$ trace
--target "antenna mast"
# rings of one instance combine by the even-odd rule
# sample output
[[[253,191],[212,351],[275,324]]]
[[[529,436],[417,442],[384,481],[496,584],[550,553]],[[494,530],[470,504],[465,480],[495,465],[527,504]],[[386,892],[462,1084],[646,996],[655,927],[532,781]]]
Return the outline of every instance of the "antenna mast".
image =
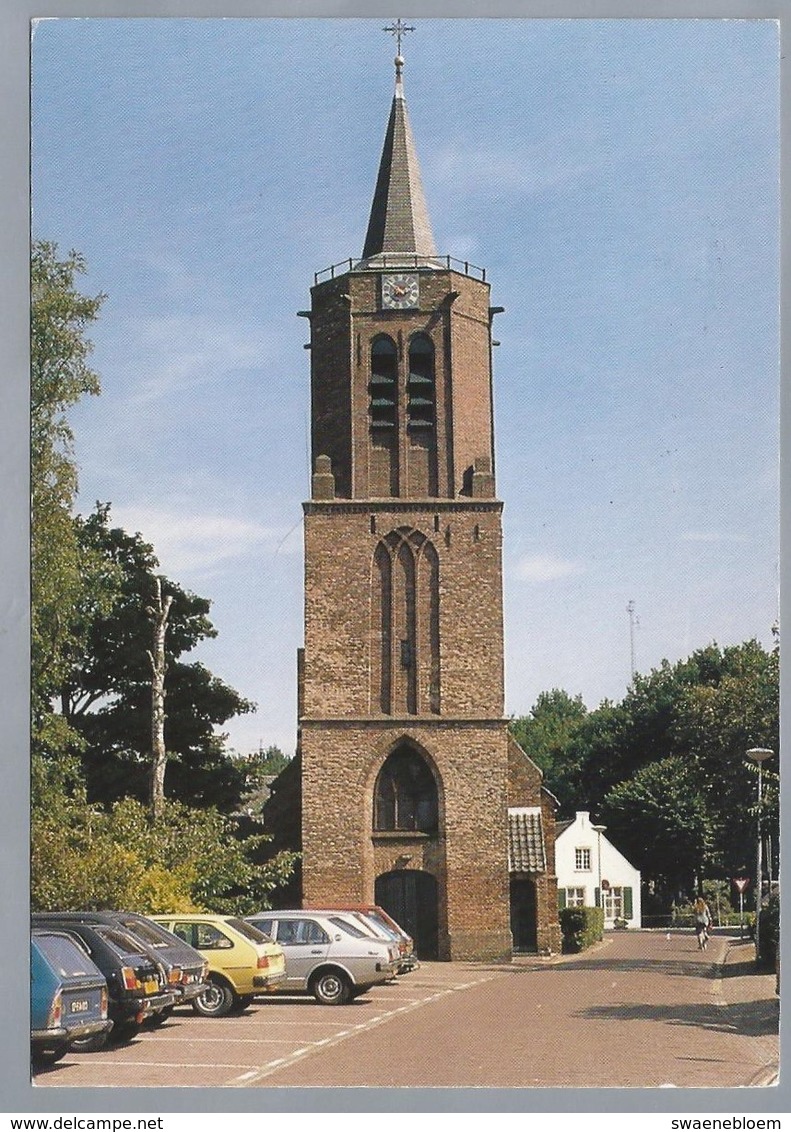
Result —
[[[639,620],[635,615],[635,604],[633,600],[630,600],[627,605],[626,610],[629,616],[630,642],[630,657],[631,677],[633,681],[636,674],[635,643],[635,627],[639,624]]]

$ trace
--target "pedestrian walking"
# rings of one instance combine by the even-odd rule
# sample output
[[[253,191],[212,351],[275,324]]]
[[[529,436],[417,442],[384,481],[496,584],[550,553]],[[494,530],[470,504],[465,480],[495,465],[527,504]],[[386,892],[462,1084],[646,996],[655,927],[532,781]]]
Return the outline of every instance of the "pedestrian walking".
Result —
[[[694,906],[694,911],[695,931],[699,949],[704,951],[707,945],[709,936],[709,929],[711,922],[711,916],[709,908],[703,896],[701,894],[696,900]]]

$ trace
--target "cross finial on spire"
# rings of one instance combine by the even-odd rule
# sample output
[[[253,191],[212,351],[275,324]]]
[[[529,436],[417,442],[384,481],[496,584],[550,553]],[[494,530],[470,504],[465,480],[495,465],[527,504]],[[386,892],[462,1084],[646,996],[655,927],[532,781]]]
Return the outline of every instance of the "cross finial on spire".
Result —
[[[391,33],[396,37],[397,45],[397,53],[395,61],[397,75],[400,79],[401,70],[403,66],[403,59],[401,53],[401,43],[403,36],[407,33],[415,30],[415,26],[406,24],[399,18],[389,26],[385,26],[382,30]]]

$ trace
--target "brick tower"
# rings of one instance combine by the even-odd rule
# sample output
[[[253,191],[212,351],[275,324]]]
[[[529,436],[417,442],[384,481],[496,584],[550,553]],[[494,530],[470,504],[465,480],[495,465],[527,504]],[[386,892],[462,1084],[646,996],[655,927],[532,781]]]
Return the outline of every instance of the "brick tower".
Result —
[[[492,390],[490,289],[483,271],[436,254],[404,97],[400,52],[396,59],[396,85],[362,257],[317,274],[308,318],[310,326],[313,476],[305,514],[305,643],[300,665],[299,756],[303,903],[315,906],[345,902],[380,903],[413,933],[422,958],[461,959],[508,957],[512,948],[509,896],[509,805],[530,803],[553,822],[552,810],[540,796],[540,774],[509,738],[504,713],[501,548],[501,504],[495,496]],[[538,918],[557,920],[550,887],[537,897]],[[524,784],[526,774],[533,785],[514,796],[514,782]],[[544,872],[555,871],[544,855]]]

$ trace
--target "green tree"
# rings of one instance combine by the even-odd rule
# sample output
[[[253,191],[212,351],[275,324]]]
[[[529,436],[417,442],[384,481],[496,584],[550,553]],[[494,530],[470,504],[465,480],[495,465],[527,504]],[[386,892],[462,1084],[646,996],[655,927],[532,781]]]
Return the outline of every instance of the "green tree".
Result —
[[[731,876],[752,862],[755,840],[757,790],[756,786],[757,768],[746,756],[747,749],[764,746],[779,754],[779,647],[767,651],[755,640],[723,649],[717,681],[694,684],[684,690],[677,703],[673,728],[674,742],[694,766],[713,826],[716,848],[712,864],[720,874]],[[767,760],[763,770],[764,788],[763,825],[777,846],[779,819],[778,761]]]
[[[260,834],[240,839],[237,823],[214,809],[197,810],[166,800],[161,816],[154,822],[146,804],[128,797],[108,808],[88,802],[79,767],[74,760],[34,758],[31,857],[31,903],[34,910],[122,908],[147,913],[196,910],[231,912],[243,915],[267,906],[272,892],[290,878],[296,856],[286,852],[267,859],[268,838]]]
[[[525,752],[544,771],[544,785],[561,800],[565,808],[572,807],[579,798],[578,788],[581,768],[579,759],[574,753],[573,739],[586,724],[588,713],[580,695],[572,696],[564,690],[556,688],[539,695],[529,714],[511,720],[510,731]]]
[[[111,607],[88,609],[79,630],[85,646],[76,654],[59,690],[63,716],[84,741],[83,760],[90,799],[114,803],[129,794],[141,800],[148,798],[151,761],[151,620],[148,614],[159,578],[163,594],[171,599],[165,642],[166,690],[165,742],[168,758],[166,793],[177,801],[229,811],[237,806],[244,788],[244,777],[226,751],[224,736],[215,730],[234,716],[252,710],[254,705],[198,662],[187,663],[180,658],[203,640],[217,636],[209,617],[210,602],[160,575],[155,550],[140,536],[111,525],[110,506],[105,504],[77,523],[79,545],[103,561],[116,579]]]
[[[99,378],[87,363],[92,346],[84,333],[98,315],[104,296],[87,297],[78,291],[75,278],[86,271],[84,260],[76,251],[59,260],[56,244],[40,240],[33,243],[31,261],[31,699],[33,749],[55,753],[66,750],[74,738],[63,718],[52,711],[52,702],[76,644],[74,610],[98,598],[91,591],[101,591],[101,566],[78,544],[72,520],[72,508],[77,487],[77,472],[73,449],[73,436],[65,412],[85,395],[99,393]]]
[[[608,830],[608,836],[641,872],[643,882],[651,882],[665,895],[665,903],[681,894],[694,892],[712,845],[712,822],[694,769],[683,757],[671,756],[648,764],[609,791],[604,799],[599,812]]]
[[[243,777],[244,789],[242,800],[244,808],[251,812],[259,811],[269,795],[268,786],[272,779],[281,773],[291,760],[277,745],[271,745],[265,749],[260,749],[236,760],[236,766]]]

